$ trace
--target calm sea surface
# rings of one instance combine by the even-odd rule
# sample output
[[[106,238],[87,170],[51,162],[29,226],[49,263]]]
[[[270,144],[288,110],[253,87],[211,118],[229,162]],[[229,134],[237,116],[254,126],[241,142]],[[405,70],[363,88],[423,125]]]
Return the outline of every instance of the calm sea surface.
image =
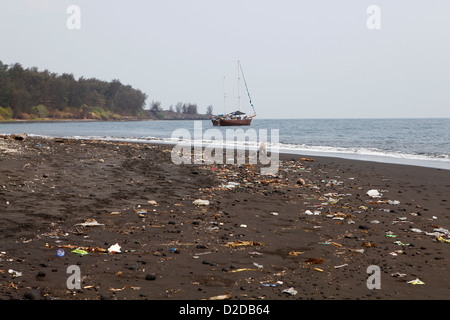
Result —
[[[247,134],[251,128],[255,130],[257,137],[261,142],[261,132],[268,132],[267,147],[275,146],[279,148],[281,152],[286,152],[307,155],[318,155],[384,162],[419,165],[450,170],[450,119],[298,119],[279,120],[255,119],[250,127],[240,127]],[[203,143],[212,141],[202,133],[216,134],[221,133],[224,140],[228,129],[234,129],[238,127],[213,127],[210,121],[131,121],[129,122],[96,122],[0,123],[0,134],[23,133],[36,136],[81,138],[85,138],[147,142],[175,143],[180,140],[171,138],[176,129],[182,129],[190,134],[190,139]],[[278,144],[270,134],[278,130]],[[234,142],[243,145],[248,145],[250,142]],[[203,129],[199,136],[199,128]]]

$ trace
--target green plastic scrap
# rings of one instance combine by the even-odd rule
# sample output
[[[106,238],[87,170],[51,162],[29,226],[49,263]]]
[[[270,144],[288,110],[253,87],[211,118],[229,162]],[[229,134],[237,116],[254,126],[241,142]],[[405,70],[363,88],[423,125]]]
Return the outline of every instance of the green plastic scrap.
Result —
[[[386,234],[385,236],[389,238],[396,238],[397,236],[398,235],[390,234]]]
[[[89,254],[88,252],[79,248],[76,249],[71,251],[73,253],[74,253],[78,254],[82,256]]]

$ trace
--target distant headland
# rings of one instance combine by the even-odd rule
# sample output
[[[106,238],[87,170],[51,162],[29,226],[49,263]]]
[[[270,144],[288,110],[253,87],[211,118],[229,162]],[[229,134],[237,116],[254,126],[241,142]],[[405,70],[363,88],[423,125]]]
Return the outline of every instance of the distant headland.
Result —
[[[121,83],[120,80],[115,79],[110,82],[93,78],[83,78],[75,79],[74,75],[66,73],[60,74],[53,73],[47,70],[39,71],[37,67],[24,68],[18,63],[7,65],[0,61],[0,121],[46,121],[63,120],[67,121],[112,120],[206,120],[210,118],[213,108],[210,104],[206,109],[206,114],[199,114],[197,104],[178,102],[175,106],[171,105],[166,111],[159,101],[152,101],[147,107],[146,103],[148,96],[140,90]]]

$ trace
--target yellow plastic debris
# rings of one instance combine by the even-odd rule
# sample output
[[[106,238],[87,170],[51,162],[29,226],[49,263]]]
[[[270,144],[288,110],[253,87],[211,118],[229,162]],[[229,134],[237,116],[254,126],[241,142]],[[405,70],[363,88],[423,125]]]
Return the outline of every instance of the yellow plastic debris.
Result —
[[[408,283],[414,285],[424,285],[425,283],[419,279],[417,278],[413,280],[406,283]]]
[[[439,242],[444,243],[450,243],[450,240],[445,239],[441,236],[437,238]]]
[[[237,240],[232,242],[228,242],[224,245],[227,247],[231,247],[248,246],[260,246],[264,245],[260,242],[252,241],[243,241]]]
[[[242,269],[238,269],[230,271],[228,272],[233,273],[245,271],[259,271],[258,269],[244,268],[240,268]]]

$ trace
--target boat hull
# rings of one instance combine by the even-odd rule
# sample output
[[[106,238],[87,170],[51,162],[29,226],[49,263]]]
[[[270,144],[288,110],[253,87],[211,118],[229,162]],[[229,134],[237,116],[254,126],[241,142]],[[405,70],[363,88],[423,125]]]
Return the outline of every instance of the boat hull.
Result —
[[[251,118],[249,119],[214,119],[212,120],[213,126],[247,126],[251,124],[252,120]]]

